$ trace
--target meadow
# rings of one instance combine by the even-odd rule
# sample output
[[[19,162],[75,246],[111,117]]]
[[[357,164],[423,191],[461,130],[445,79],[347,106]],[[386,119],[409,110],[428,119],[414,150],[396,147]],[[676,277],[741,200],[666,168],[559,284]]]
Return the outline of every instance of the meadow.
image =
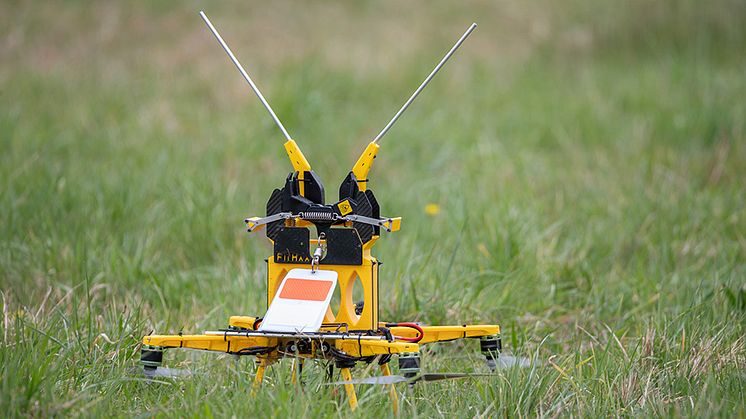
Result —
[[[0,408],[6,416],[350,416],[343,393],[320,385],[322,368],[308,368],[304,391],[289,385],[289,362],[272,367],[261,392],[249,396],[254,365],[251,360],[191,352],[166,351],[166,363],[195,371],[191,379],[153,384],[135,374],[143,334],[189,332],[226,327],[228,315],[262,315],[266,307],[265,259],[272,249],[264,236],[245,233],[244,217],[263,214],[266,200],[290,170],[279,132],[196,14],[203,7],[261,88],[326,185],[329,200],[359,154],[468,25],[475,20],[480,26],[385,138],[370,179],[384,214],[403,217],[402,230],[379,239],[374,252],[381,261],[381,318],[435,324],[500,323],[505,352],[537,360],[533,367],[501,370],[499,376],[399,388],[403,417],[645,416],[745,417],[746,405],[746,3],[738,1],[570,2],[219,2],[3,2],[0,14],[0,288],[2,296]],[[431,347],[422,357],[427,371],[484,371],[475,341]],[[391,416],[386,389],[359,387],[360,416]]]

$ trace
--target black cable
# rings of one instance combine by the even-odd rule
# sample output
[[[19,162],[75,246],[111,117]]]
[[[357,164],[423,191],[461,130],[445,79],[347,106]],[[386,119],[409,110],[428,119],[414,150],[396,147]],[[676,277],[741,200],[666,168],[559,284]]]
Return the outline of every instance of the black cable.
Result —
[[[329,351],[335,359],[337,359],[347,361],[355,361],[355,362],[363,360],[363,358],[361,357],[355,357],[347,354],[343,352],[332,346],[330,346]]]
[[[260,355],[265,354],[271,352],[277,348],[276,346],[274,347],[255,346],[253,347],[247,347],[235,352],[234,354],[239,355]]]

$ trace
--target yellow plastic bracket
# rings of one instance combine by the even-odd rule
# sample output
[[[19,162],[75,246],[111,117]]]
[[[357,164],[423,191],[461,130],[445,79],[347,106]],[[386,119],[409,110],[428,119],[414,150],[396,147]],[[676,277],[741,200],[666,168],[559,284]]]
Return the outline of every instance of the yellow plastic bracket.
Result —
[[[299,172],[310,171],[311,167],[309,163],[295,141],[291,139],[284,143],[284,147],[290,160],[294,170]]]
[[[231,316],[229,319],[229,324],[230,326],[244,329],[248,329],[253,330],[253,326],[256,320],[256,317],[244,316]]]
[[[380,147],[376,142],[370,142],[353,167],[352,171],[356,178],[357,178],[359,190],[364,191],[367,189],[367,176]]]
[[[294,171],[298,172],[298,176],[299,192],[301,196],[305,196],[304,172],[311,170],[311,166],[295,141],[290,139],[284,143],[284,147],[293,167]]]
[[[250,231],[254,231],[254,229],[256,226],[256,222],[260,220],[262,218],[258,217],[253,217],[246,219],[246,223],[247,227]],[[261,226],[259,226],[259,228],[264,227],[263,225]]]
[[[385,221],[382,227],[384,227],[387,231],[391,232],[395,232],[400,230],[401,222],[401,217],[396,217]]]

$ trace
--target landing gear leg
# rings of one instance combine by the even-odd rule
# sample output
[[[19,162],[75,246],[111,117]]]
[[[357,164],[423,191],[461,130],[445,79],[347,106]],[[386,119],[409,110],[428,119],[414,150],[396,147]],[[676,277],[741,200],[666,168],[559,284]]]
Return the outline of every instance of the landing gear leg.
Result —
[[[252,388],[251,395],[254,396],[258,390],[262,383],[266,367],[266,361],[260,358],[254,381]]]
[[[344,386],[347,394],[350,407],[353,412],[357,408],[358,404],[355,389],[353,384],[345,384]],[[351,373],[350,368],[345,367],[340,369],[341,375],[344,381],[348,381],[353,379]]]
[[[298,358],[293,360],[291,372],[291,381],[293,385],[300,383],[302,384],[302,373],[304,360],[302,358]]]
[[[398,416],[399,405],[398,400],[398,396],[394,384],[389,384],[389,392],[394,416]],[[380,365],[380,369],[383,376],[390,376],[391,373],[388,362]]]

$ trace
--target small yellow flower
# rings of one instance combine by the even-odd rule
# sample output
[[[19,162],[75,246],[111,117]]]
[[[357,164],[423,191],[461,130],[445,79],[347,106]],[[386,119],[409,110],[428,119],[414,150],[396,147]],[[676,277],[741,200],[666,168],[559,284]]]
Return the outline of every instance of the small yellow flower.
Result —
[[[430,203],[426,205],[424,209],[426,214],[433,216],[438,215],[440,212],[440,206],[434,203]]]
[[[486,246],[482,243],[480,243],[477,245],[477,249],[484,257],[489,258],[491,256],[489,251]]]

